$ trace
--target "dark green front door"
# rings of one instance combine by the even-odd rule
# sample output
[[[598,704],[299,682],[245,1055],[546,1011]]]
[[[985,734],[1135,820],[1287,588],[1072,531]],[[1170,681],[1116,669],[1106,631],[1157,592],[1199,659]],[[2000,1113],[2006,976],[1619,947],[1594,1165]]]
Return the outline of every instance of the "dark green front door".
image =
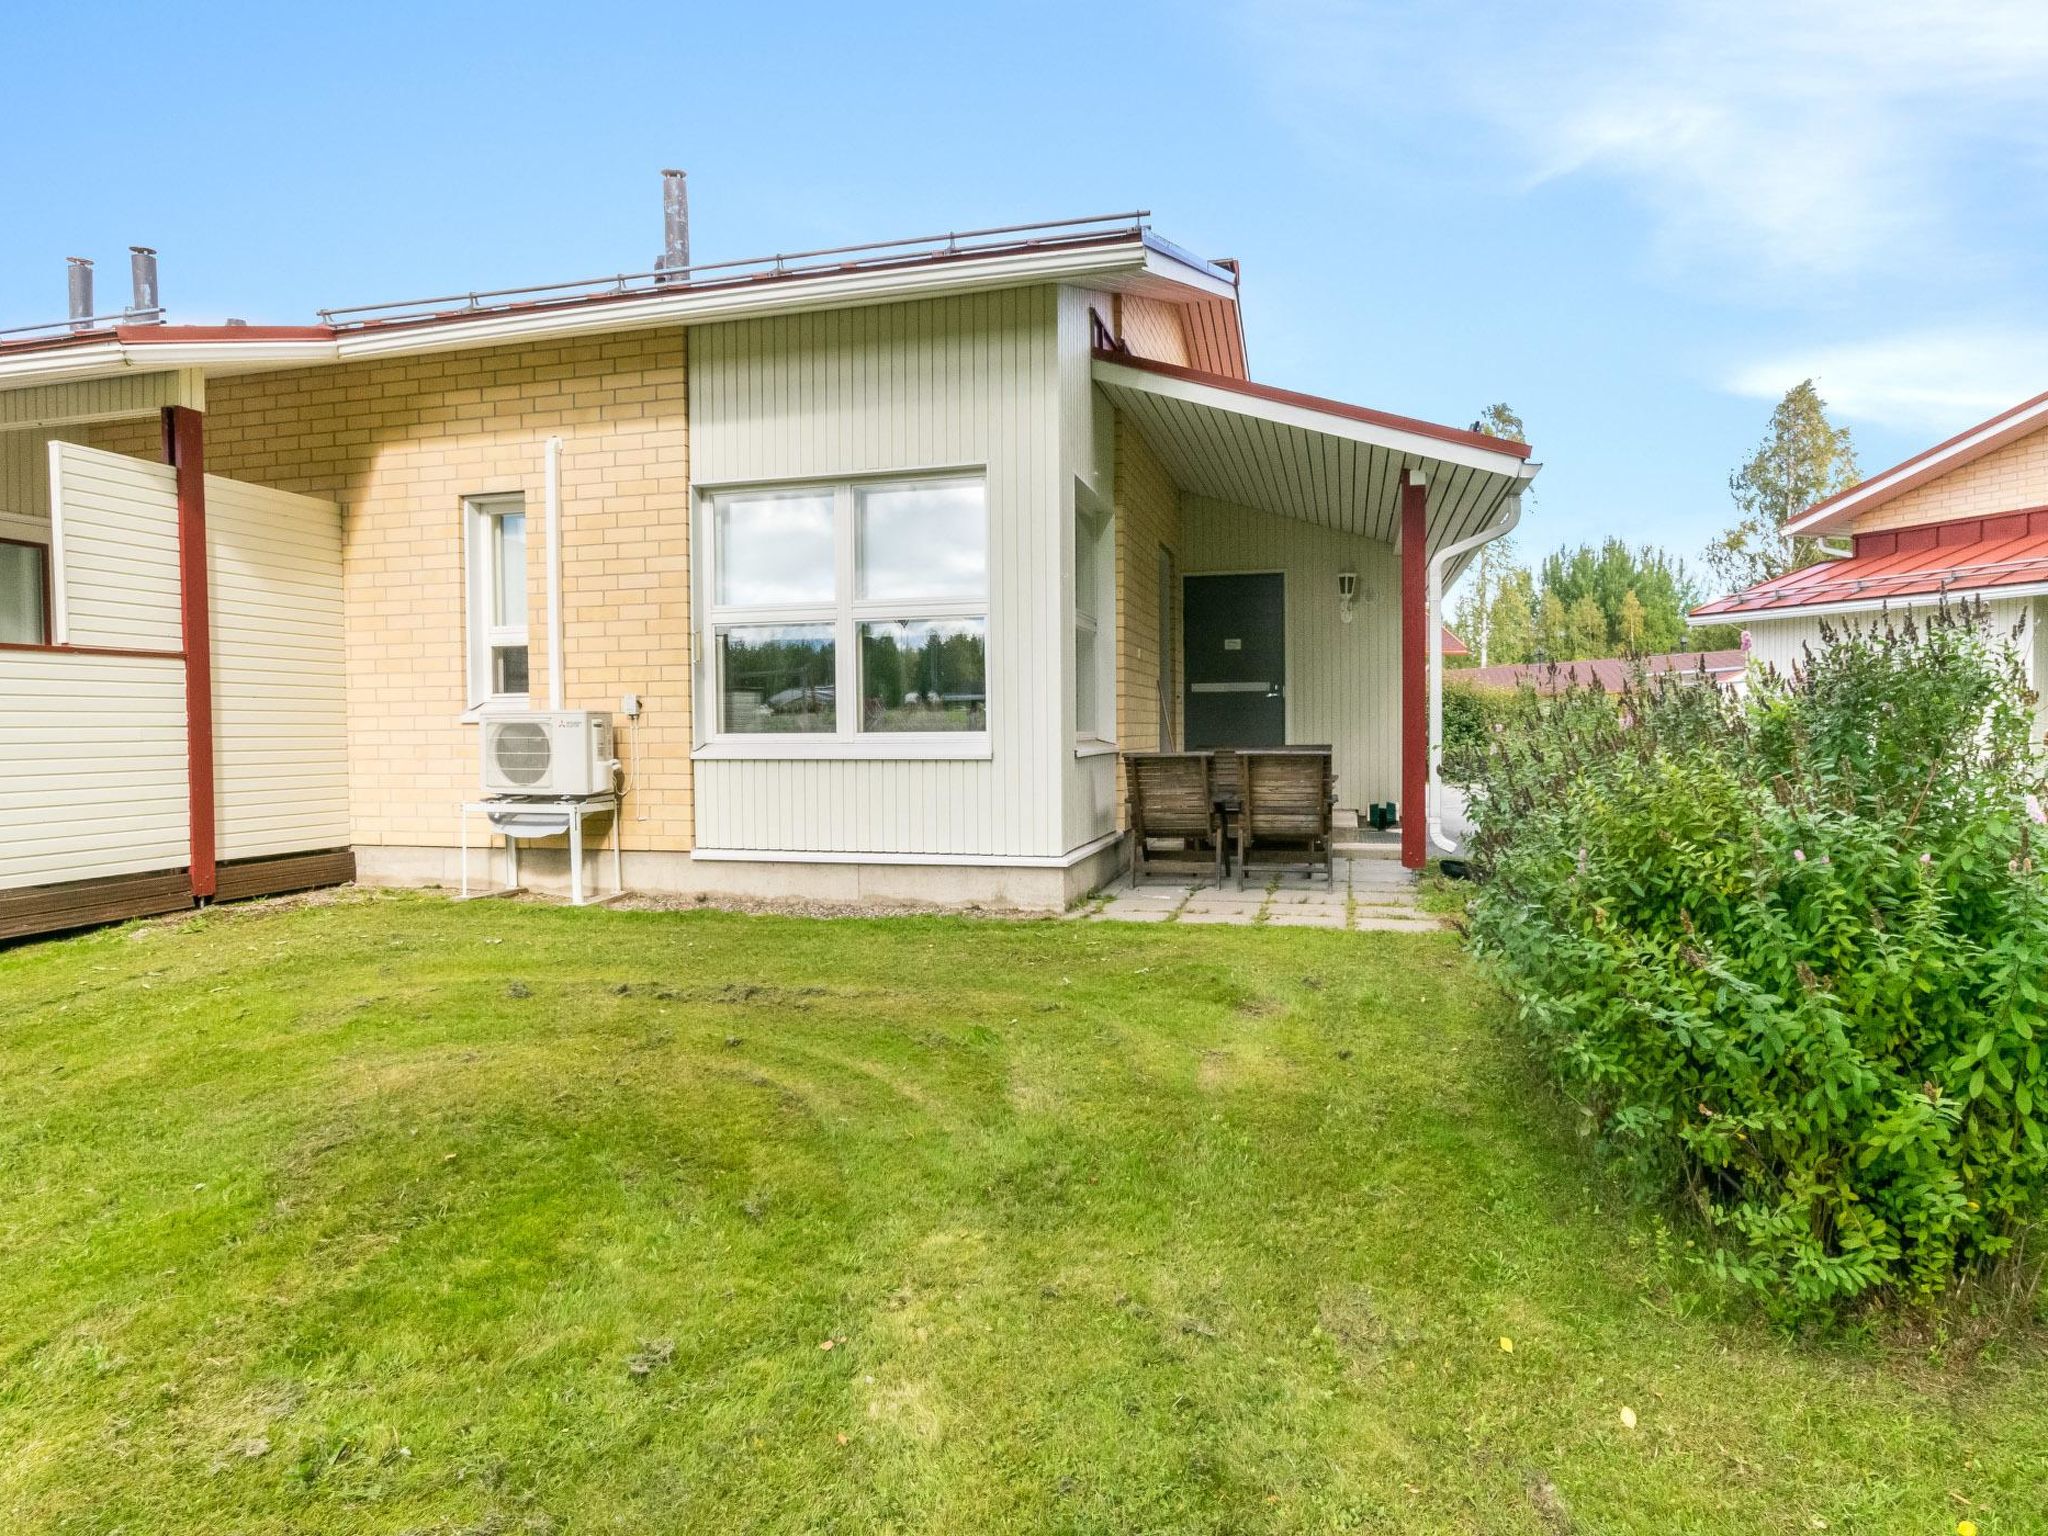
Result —
[[[1187,748],[1278,747],[1286,744],[1284,613],[1284,579],[1279,573],[1187,576],[1183,586],[1185,710]]]

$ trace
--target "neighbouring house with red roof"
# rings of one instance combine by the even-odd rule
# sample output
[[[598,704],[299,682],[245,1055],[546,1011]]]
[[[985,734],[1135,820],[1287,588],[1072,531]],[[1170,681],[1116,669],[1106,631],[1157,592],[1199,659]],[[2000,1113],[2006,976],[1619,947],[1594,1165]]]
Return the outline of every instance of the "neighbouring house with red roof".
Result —
[[[1818,646],[1823,623],[1870,622],[1876,615],[1971,598],[1985,601],[2000,631],[2017,631],[2021,656],[2037,694],[2048,675],[2048,392],[2001,413],[1816,505],[1786,526],[1792,534],[1850,539],[1852,553],[1783,575],[1694,609],[1695,624],[1741,623],[1751,636],[1752,659],[1787,670],[1798,664],[1806,646]],[[2037,703],[2037,735],[2048,730],[2048,712]]]
[[[1674,673],[1686,678],[1701,677],[1726,690],[1739,690],[1747,674],[1748,654],[1739,649],[1654,654],[1635,658],[1603,658],[1501,665],[1472,669],[1460,674],[1461,685],[1503,688],[1531,687],[1540,694],[1557,694],[1572,686],[1598,686],[1610,693],[1618,692],[1638,668],[1651,675]]]

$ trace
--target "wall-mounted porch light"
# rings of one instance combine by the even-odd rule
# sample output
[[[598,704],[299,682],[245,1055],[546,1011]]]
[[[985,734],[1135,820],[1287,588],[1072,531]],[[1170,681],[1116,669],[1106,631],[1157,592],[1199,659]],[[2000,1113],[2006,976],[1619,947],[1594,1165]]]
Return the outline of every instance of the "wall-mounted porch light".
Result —
[[[1348,570],[1339,573],[1337,578],[1340,603],[1340,620],[1347,625],[1353,621],[1354,608],[1358,593],[1358,577],[1356,571]]]

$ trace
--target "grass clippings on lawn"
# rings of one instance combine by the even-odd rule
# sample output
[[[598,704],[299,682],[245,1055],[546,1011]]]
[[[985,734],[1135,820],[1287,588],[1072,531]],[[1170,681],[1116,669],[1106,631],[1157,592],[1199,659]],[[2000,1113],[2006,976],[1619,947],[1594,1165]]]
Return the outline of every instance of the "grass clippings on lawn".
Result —
[[[1771,1532],[2018,1532],[2048,1529],[2048,1372],[2029,1338],[1962,1361],[1865,1344],[1799,1345],[1712,1303],[1656,1222],[1606,1193],[1450,935],[606,912],[384,896],[216,915],[0,951],[0,1529],[24,1532],[1124,1531]]]

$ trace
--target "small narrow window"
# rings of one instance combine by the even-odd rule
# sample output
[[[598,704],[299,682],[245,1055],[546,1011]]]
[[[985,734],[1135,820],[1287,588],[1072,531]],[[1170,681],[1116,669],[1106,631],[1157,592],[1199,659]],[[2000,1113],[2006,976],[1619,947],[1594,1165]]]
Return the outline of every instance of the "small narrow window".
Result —
[[[1173,711],[1178,695],[1176,644],[1176,603],[1178,588],[1173,554],[1162,544],[1157,551],[1157,625],[1159,726],[1156,739],[1161,750],[1174,751],[1177,737]]]
[[[473,498],[465,503],[468,523],[470,701],[472,707],[526,703],[529,692],[526,521],[522,498],[515,496]]]
[[[1113,742],[1115,734],[1113,654],[1113,606],[1114,552],[1112,519],[1077,482],[1074,524],[1074,726],[1076,737],[1084,743]]]
[[[50,643],[49,584],[48,548],[44,544],[12,540],[0,540],[0,643],[39,645]]]

